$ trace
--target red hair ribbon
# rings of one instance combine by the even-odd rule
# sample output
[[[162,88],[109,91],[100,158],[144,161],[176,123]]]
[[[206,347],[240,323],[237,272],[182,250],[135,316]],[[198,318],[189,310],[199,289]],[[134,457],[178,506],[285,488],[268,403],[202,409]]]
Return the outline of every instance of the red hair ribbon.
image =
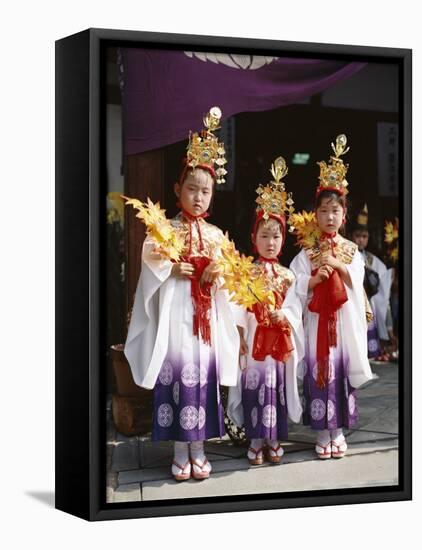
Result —
[[[199,164],[194,168],[190,166],[187,162],[187,158],[186,160],[185,158],[183,167],[178,181],[179,185],[182,185],[186,177],[187,172],[190,168],[192,171],[196,168],[199,168],[208,171],[211,175],[214,181],[215,181],[216,177],[215,171],[213,167],[211,165],[203,164]]]
[[[316,192],[316,198],[318,197],[321,192],[326,190],[335,192],[341,196],[344,196],[345,194],[345,190],[343,190],[343,191],[336,187],[330,186],[318,186]]]

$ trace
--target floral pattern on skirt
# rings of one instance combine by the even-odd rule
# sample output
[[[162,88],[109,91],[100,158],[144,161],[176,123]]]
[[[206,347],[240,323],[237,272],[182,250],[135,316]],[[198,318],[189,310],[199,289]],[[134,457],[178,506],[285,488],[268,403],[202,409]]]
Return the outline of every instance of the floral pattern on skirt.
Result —
[[[161,368],[154,390],[153,421],[152,440],[194,441],[224,436],[224,413],[220,398],[217,380],[215,359],[207,364],[198,365],[190,361],[181,365],[167,358]]]
[[[320,388],[316,385],[318,365],[308,360],[304,378],[303,395],[303,423],[316,430],[343,428],[351,428],[357,425],[358,413],[355,388],[350,385],[341,352],[334,355],[330,353],[328,382],[324,388]]]
[[[270,363],[255,364],[246,368],[242,374],[242,402],[244,413],[245,433],[248,438],[286,439],[288,434],[286,393],[285,388],[285,367],[284,363],[274,361]]]

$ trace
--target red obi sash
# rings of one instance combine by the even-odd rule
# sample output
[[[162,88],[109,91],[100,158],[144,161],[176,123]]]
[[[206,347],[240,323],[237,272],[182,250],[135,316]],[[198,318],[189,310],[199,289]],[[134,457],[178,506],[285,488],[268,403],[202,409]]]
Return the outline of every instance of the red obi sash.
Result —
[[[194,257],[185,257],[180,260],[191,264],[195,269],[194,274],[189,278],[191,281],[191,294],[194,312],[193,317],[193,334],[201,338],[206,345],[211,345],[211,332],[210,323],[211,301],[211,293],[212,283],[205,282],[201,286],[200,280],[204,270],[211,262],[210,258],[203,256],[196,256]]]
[[[317,338],[317,361],[318,365],[317,384],[318,388],[324,388],[327,383],[329,364],[328,366],[329,347],[337,347],[337,341],[336,325],[337,319],[337,311],[348,299],[344,283],[339,273],[334,269],[329,278],[317,285],[313,290],[313,296],[308,306],[310,311],[319,314]],[[312,275],[316,274],[319,269],[313,269]]]
[[[212,284],[207,282],[200,284],[200,280],[204,270],[211,262],[210,258],[203,256],[191,256],[192,250],[192,224],[196,224],[199,240],[199,251],[205,250],[200,226],[199,222],[199,218],[207,218],[209,213],[205,212],[197,216],[190,214],[183,208],[182,214],[189,223],[189,246],[187,255],[180,260],[191,264],[195,270],[194,275],[188,278],[191,280],[191,293],[194,312],[193,317],[193,334],[201,338],[205,344],[211,345],[210,310],[211,312],[211,292]]]
[[[268,308],[264,304],[257,303],[249,310],[254,313],[258,324],[255,332],[252,353],[252,357],[258,361],[263,361],[268,354],[278,361],[285,362],[289,357],[293,349],[291,338],[291,327],[287,321],[280,322],[276,324],[272,323],[269,314]],[[283,300],[279,293],[274,292],[276,299],[276,310],[281,307]]]

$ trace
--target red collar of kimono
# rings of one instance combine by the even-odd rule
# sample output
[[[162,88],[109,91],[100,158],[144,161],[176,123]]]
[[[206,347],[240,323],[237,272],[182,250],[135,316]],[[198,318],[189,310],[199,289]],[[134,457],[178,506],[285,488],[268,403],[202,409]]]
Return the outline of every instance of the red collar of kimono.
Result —
[[[182,208],[182,215],[189,223],[189,242],[188,257],[190,257],[192,253],[192,224],[195,223],[196,225],[199,238],[199,250],[202,251],[204,250],[204,246],[202,236],[199,220],[205,218],[209,216],[208,212],[203,212],[202,214],[196,215],[191,214]]]

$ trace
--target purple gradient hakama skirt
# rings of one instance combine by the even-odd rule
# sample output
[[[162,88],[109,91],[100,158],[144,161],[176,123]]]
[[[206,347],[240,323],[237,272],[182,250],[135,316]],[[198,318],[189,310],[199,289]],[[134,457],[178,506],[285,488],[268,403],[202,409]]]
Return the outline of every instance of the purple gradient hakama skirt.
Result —
[[[288,434],[288,419],[285,385],[285,364],[270,359],[271,362],[256,362],[244,370],[242,374],[242,402],[244,413],[244,419],[245,431],[247,438],[286,439]]]
[[[182,363],[168,359],[162,365],[154,390],[153,421],[152,440],[171,440],[188,442],[224,436],[225,432],[224,425],[224,412],[220,399],[215,359],[211,359],[208,363],[199,365],[192,362]]]
[[[358,417],[358,410],[356,402],[355,388],[350,385],[345,366],[346,362],[338,348],[330,348],[330,364],[328,381],[325,387],[321,389],[316,385],[317,373],[317,362],[306,359],[306,368],[303,385],[303,423],[315,430],[343,428],[351,428],[357,425]]]

